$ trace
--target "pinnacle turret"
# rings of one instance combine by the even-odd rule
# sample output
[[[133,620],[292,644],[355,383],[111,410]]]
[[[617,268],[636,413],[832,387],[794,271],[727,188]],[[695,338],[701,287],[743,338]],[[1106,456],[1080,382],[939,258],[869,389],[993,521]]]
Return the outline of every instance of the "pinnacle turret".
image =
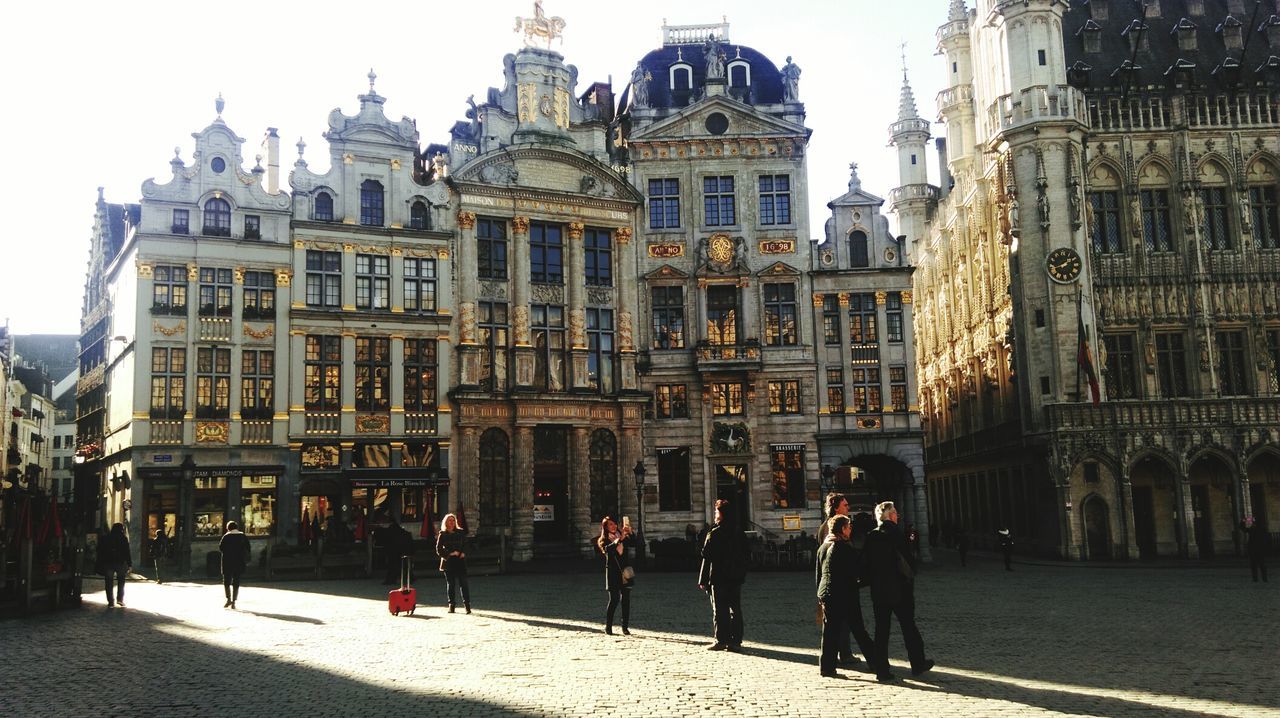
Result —
[[[948,16],[948,21],[954,21],[965,20],[967,17],[967,10],[964,0],[951,0]]]
[[[904,66],[903,71],[903,82],[900,94],[899,116],[898,121],[920,119],[916,105],[914,95],[907,76],[906,68]]]

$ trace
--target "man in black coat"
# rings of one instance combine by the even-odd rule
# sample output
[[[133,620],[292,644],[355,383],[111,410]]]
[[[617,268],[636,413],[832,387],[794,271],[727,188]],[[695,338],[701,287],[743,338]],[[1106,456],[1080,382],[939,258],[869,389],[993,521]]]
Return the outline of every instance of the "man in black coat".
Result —
[[[1246,547],[1249,558],[1253,582],[1258,582],[1260,574],[1262,582],[1268,582],[1265,558],[1270,546],[1270,536],[1265,527],[1251,517],[1246,517],[1244,521],[1247,540]]]
[[[1006,570],[1013,571],[1011,564],[1013,547],[1013,539],[1010,529],[1006,528],[1002,528],[997,531],[997,538],[1000,545]]]
[[[893,502],[883,502],[875,507],[875,512],[879,527],[868,536],[864,553],[864,573],[870,582],[875,621],[875,668],[878,680],[883,682],[893,680],[887,656],[891,614],[897,616],[910,661],[912,674],[918,676],[931,669],[935,662],[926,657],[922,638],[916,625],[914,615],[914,586],[915,562],[907,547],[905,537],[897,525],[898,515]]]
[[[248,563],[250,552],[250,544],[246,535],[240,531],[235,521],[227,521],[226,532],[220,541],[221,565],[226,601],[223,606],[235,609],[242,576]]]
[[[721,499],[715,503],[715,526],[708,534],[702,549],[702,560],[698,582],[699,588],[709,593],[712,604],[715,641],[707,649],[718,650],[740,651],[743,638],[743,618],[741,606],[741,588],[745,578],[748,548],[745,536],[730,517],[729,501]]]

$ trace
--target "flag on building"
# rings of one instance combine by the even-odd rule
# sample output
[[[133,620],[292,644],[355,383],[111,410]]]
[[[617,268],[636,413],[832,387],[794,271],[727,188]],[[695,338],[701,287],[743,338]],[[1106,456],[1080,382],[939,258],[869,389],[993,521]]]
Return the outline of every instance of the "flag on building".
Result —
[[[1077,313],[1078,319],[1078,345],[1077,362],[1079,367],[1084,373],[1088,381],[1092,402],[1095,406],[1100,404],[1100,390],[1089,344],[1087,331],[1083,320],[1082,299],[1078,299]]]

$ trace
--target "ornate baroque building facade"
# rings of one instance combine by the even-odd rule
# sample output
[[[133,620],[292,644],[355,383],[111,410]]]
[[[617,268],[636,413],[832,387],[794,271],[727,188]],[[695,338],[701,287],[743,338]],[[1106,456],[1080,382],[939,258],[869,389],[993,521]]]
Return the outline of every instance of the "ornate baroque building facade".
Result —
[[[948,81],[936,99],[946,133],[942,188],[928,185],[923,168],[929,123],[917,115],[907,87],[892,139],[907,159],[890,200],[914,246],[917,349],[931,513],[945,528],[964,526],[984,539],[997,527],[1011,527],[1025,549],[1079,559],[1202,556],[1238,549],[1241,518],[1280,519],[1280,412],[1276,368],[1280,344],[1280,237],[1276,201],[1280,171],[1280,97],[1275,56],[1280,50],[1280,22],[1271,3],[1210,0],[979,1],[974,10],[955,0],[937,35]],[[1097,367],[1099,400],[1093,402],[1085,356]]]

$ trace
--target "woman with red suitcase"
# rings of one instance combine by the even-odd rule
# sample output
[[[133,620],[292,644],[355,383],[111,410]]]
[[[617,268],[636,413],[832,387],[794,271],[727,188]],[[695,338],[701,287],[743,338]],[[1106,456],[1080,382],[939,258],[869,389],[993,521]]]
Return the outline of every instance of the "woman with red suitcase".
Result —
[[[440,531],[437,536],[436,552],[440,558],[440,570],[445,576],[448,599],[448,611],[454,614],[458,589],[461,591],[464,609],[467,614],[471,613],[469,590],[466,566],[466,532],[459,527],[456,516],[451,513],[444,516]]]

